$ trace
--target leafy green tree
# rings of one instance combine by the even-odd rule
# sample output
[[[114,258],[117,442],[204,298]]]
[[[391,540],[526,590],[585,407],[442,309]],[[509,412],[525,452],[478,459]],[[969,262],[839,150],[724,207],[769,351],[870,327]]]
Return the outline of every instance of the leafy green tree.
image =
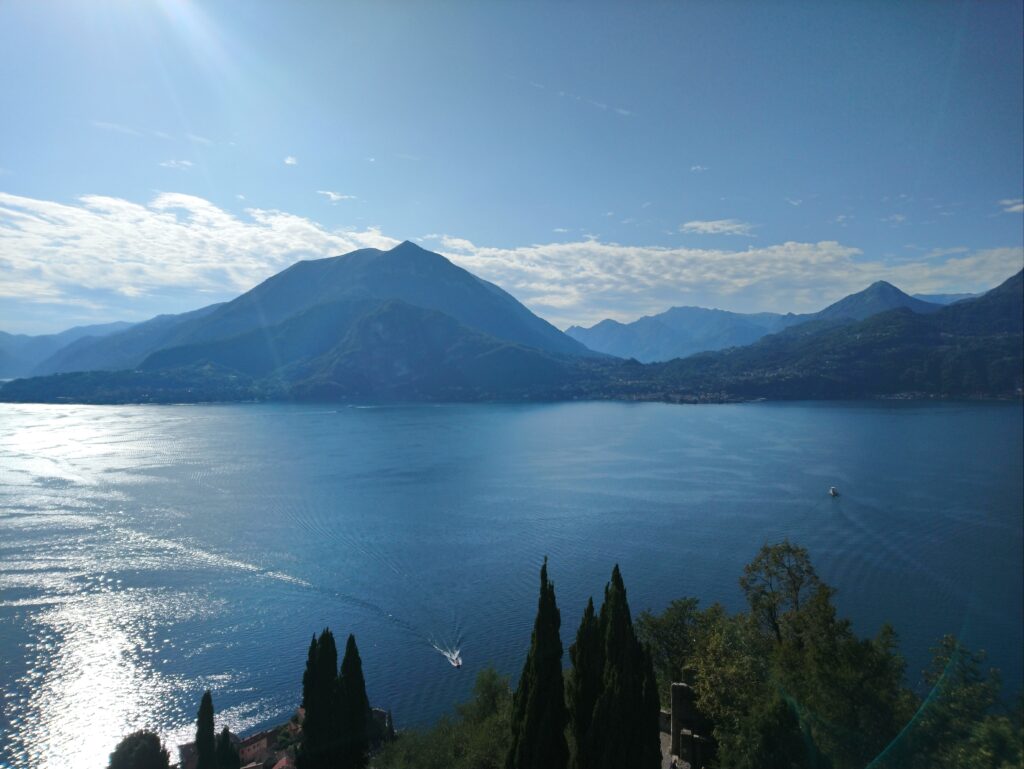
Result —
[[[561,661],[563,652],[560,636],[560,614],[556,604],[554,587],[547,576],[547,559],[545,558],[540,574],[540,595],[530,647],[513,701],[511,744],[505,762],[506,769],[565,769],[568,761],[568,748],[565,737],[567,717]]]
[[[591,597],[584,612],[575,640],[569,651],[572,668],[567,687],[568,712],[571,729],[572,749],[572,765],[577,769],[586,769],[595,764],[590,742],[594,709],[601,691],[604,666],[604,650],[600,624],[595,614],[593,602]]]
[[[510,718],[512,699],[508,680],[489,667],[478,674],[472,699],[456,707],[457,718],[444,717],[431,729],[424,731],[407,730],[400,733],[394,741],[385,745],[380,753],[374,757],[374,765],[380,769],[503,769],[511,735]]]
[[[371,713],[366,692],[360,657],[354,636],[350,634],[347,640],[346,648],[337,685],[337,734],[339,745],[337,766],[341,769],[361,769],[366,766],[368,748],[368,732]]]
[[[776,545],[764,545],[752,562],[745,567],[740,583],[756,620],[780,642],[783,638],[784,626],[818,588],[820,583],[806,550],[786,540]]]
[[[300,769],[334,769],[337,762],[338,741],[337,736],[337,651],[333,635],[330,630],[325,628],[317,639],[315,652],[311,647],[307,660],[307,667],[303,677],[305,710],[302,731],[302,741],[297,757]]]
[[[240,769],[241,763],[239,752],[232,743],[230,731],[226,725],[218,735],[216,741],[216,761],[217,769]]]
[[[195,745],[197,758],[196,769],[217,769],[214,721],[214,710],[210,690],[206,690],[202,696],[197,716],[197,723]]]
[[[671,683],[688,681],[688,669],[692,668],[695,654],[703,632],[703,614],[699,608],[699,601],[695,598],[682,598],[672,601],[659,616],[645,610],[638,615],[636,623],[636,635],[649,650],[658,680],[661,703],[668,706]]]
[[[600,614],[600,629],[603,640],[604,660],[601,692],[597,700],[587,742],[592,769],[646,769],[660,766],[661,757],[658,724],[658,708],[655,683],[647,661],[647,652],[635,637],[624,585],[617,564],[613,570],[611,580],[605,589],[605,595]]]
[[[1001,686],[997,670],[983,668],[986,658],[984,652],[972,652],[953,636],[945,636],[933,650],[933,660],[923,679],[930,689],[910,724],[876,764],[881,767],[906,767],[910,769],[927,769],[938,766],[964,767],[968,769],[1005,769],[1022,766],[1022,728],[1020,710],[1013,714],[1000,711],[999,693]]]
[[[148,731],[138,731],[127,736],[118,743],[109,760],[108,769],[169,769],[170,763],[169,754],[162,744],[158,735]]]

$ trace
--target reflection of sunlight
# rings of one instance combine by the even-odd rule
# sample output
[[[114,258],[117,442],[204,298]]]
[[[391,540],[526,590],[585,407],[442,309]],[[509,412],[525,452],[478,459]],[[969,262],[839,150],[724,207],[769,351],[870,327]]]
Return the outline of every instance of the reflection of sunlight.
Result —
[[[40,768],[94,765],[98,758],[105,757],[125,734],[138,729],[168,724],[182,717],[172,709],[170,693],[182,683],[154,670],[149,659],[158,641],[147,637],[158,613],[189,611],[183,606],[175,606],[145,590],[119,593],[101,592],[75,598],[37,616],[42,629],[34,648],[34,665],[25,678],[34,679],[18,738],[31,766]]]

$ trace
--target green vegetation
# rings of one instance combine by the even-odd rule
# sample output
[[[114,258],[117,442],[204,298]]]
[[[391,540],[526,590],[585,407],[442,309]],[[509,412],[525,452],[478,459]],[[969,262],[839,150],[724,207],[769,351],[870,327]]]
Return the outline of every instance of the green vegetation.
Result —
[[[585,611],[572,656],[584,663],[581,671],[574,671],[573,699],[570,706],[574,712],[573,722],[580,731],[573,735],[576,748],[575,766],[596,769],[614,769],[625,766],[641,769],[657,768],[661,763],[658,721],[658,693],[649,654],[634,632],[623,581],[617,564],[613,570],[611,580],[605,588],[604,602],[595,623],[591,601]]]
[[[333,635],[329,629],[324,629],[318,638],[314,637],[309,647],[304,675],[302,700],[305,716],[302,726],[302,740],[297,756],[300,769],[360,769],[366,765],[370,731],[370,711],[360,659],[354,636],[349,636],[339,674],[337,659],[337,651]]]
[[[197,758],[196,769],[217,769],[217,762],[214,723],[214,712],[211,692],[207,689],[202,697],[197,717],[197,727],[195,745]]]
[[[338,769],[359,769],[366,765],[369,742],[369,735],[371,715],[360,658],[354,635],[350,634],[347,640],[346,649],[337,683],[337,707],[339,752]]]
[[[659,614],[644,611],[633,625],[621,572],[614,567],[599,613],[589,600],[569,653],[571,668],[563,674],[560,616],[545,560],[540,573],[540,595],[530,644],[516,693],[510,692],[509,681],[490,668],[477,675],[472,699],[428,730],[403,732],[394,741],[384,741],[372,719],[356,641],[350,634],[339,674],[334,636],[328,628],[310,642],[302,688],[303,718],[297,756],[300,769],[365,769],[372,748],[375,769],[654,769],[660,765],[659,702],[669,705],[672,683],[685,682],[692,691],[699,733],[708,740],[705,761],[709,769],[1014,769],[1024,762],[1024,700],[1013,710],[1001,704],[998,671],[983,669],[984,658],[948,635],[940,641],[923,681],[928,693],[923,697],[907,686],[895,631],[886,625],[872,638],[859,638],[835,610],[833,589],[820,580],[805,549],[786,542],[763,546],[738,580],[749,609],[731,615],[718,603],[702,609],[697,598],[679,598]],[[214,741],[212,696],[207,690],[198,709],[196,748],[201,762],[212,769],[238,769],[240,763],[226,727]],[[167,769],[169,756],[156,735],[141,731],[123,739],[111,757],[109,769]]]
[[[887,625],[872,639],[857,638],[848,621],[838,618],[832,600],[835,591],[819,580],[805,549],[785,542],[763,548],[739,580],[750,610],[732,616],[717,604],[703,610],[692,597],[675,601],[661,614],[642,613],[637,622],[640,637],[650,644],[663,698],[667,700],[669,682],[683,680],[694,686],[699,710],[713,725],[712,735],[717,747],[716,765],[722,769],[764,769],[770,767],[808,767],[900,769],[908,767],[1020,767],[1022,730],[1019,711],[1012,716],[998,704],[999,683],[995,672],[981,673],[981,656],[971,654],[951,638],[943,639],[925,683],[931,691],[923,700],[904,684],[904,662],[897,652],[897,636]]]
[[[139,731],[125,737],[116,747],[110,758],[108,769],[169,769],[170,764],[168,752],[161,743],[158,735],[147,731]]]
[[[219,769],[240,769],[241,763],[239,754],[232,742],[232,736],[227,726],[225,726],[217,737],[216,744],[216,764]]]
[[[397,739],[387,745],[374,757],[374,766],[380,769],[503,769],[511,743],[511,724],[512,696],[507,678],[500,675],[491,667],[479,672],[475,682],[473,697],[469,702],[457,705],[454,717],[445,716],[430,730],[411,730],[400,733]]]
[[[511,725],[511,743],[505,763],[506,769],[565,769],[568,759],[568,748],[565,737],[567,719],[561,662],[563,650],[559,634],[560,614],[556,605],[554,588],[547,575],[546,557],[540,573],[540,596],[530,647],[513,702]]]
[[[1019,398],[1024,387],[1024,280],[1020,272],[986,294],[923,314],[903,307],[865,317],[822,314],[748,345],[647,365],[630,360],[587,356],[580,350],[541,348],[491,335],[446,313],[393,300],[375,304],[349,299],[315,305],[272,326],[260,324],[240,335],[220,310],[209,316],[220,320],[204,333],[203,340],[160,347],[128,370],[96,370],[17,380],[0,385],[0,400],[16,402],[85,402],[90,403],[276,400],[320,400],[443,401],[616,399],[679,402],[722,402],[754,399],[967,398]],[[95,343],[114,346],[119,336],[134,338],[146,323]]]

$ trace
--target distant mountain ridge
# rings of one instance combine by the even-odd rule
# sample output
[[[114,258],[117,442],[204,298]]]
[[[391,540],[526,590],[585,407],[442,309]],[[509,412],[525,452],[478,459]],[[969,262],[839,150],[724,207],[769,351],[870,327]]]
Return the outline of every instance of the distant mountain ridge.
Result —
[[[810,315],[741,314],[698,308],[677,308],[634,324],[603,324],[618,334],[647,329],[652,346],[666,342],[657,335],[670,332],[673,345],[687,333],[690,343],[731,343],[728,348],[650,364],[592,352],[533,314],[501,289],[408,242],[388,251],[364,249],[345,256],[297,263],[232,301],[176,316],[161,316],[103,336],[84,334],[43,362],[49,366],[92,365],[96,368],[11,381],[0,387],[0,401],[107,403],[311,399],[329,401],[437,401],[615,399],[701,402],[761,398],[1020,397],[1024,322],[1021,272],[983,296],[944,306],[922,302],[882,281]]]
[[[107,323],[74,327],[55,334],[38,335],[10,334],[0,331],[0,378],[11,378],[29,375],[43,360],[83,338],[99,338],[123,331],[131,327],[133,323],[123,322]]]
[[[298,262],[229,302],[174,316],[160,316],[121,333],[101,339],[87,340],[54,355],[37,366],[34,373],[38,375],[93,370],[118,370],[138,367],[152,354],[165,349],[229,339],[261,329],[268,329],[317,306],[338,301],[379,303],[394,300],[447,314],[463,324],[500,339],[552,353],[571,355],[592,355],[596,354],[537,316],[499,287],[480,279],[441,256],[406,241],[390,250],[361,249],[342,256]]]
[[[647,363],[665,361],[698,353],[748,345],[769,334],[776,333],[797,324],[818,320],[855,321],[889,310],[903,307],[919,313],[936,312],[941,306],[909,296],[893,285],[884,281],[877,281],[861,291],[843,298],[814,314],[787,314],[767,313],[747,314],[693,307],[675,307],[657,315],[647,316],[628,324],[605,320],[589,328],[571,326],[566,333],[594,350]]]

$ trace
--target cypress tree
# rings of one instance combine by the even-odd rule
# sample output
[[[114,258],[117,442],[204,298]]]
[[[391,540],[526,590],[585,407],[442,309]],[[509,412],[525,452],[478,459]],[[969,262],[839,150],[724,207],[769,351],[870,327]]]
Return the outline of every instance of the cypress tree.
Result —
[[[197,726],[195,744],[197,758],[196,769],[217,769],[216,762],[216,757],[214,723],[214,713],[211,694],[210,690],[206,690],[202,697],[197,716]]]
[[[595,705],[602,689],[603,662],[603,640],[591,597],[584,612],[574,643],[570,646],[569,653],[573,671],[568,690],[568,707],[573,745],[572,765],[576,769],[588,769],[594,763],[588,740]]]
[[[530,648],[523,669],[518,688],[513,698],[513,709],[511,721],[512,737],[505,764],[506,769],[565,769],[568,762],[568,749],[565,737],[567,719],[561,662],[563,650],[559,635],[560,615],[556,604],[554,586],[547,578],[547,559],[545,558],[540,574],[540,596]]]
[[[217,737],[216,742],[216,755],[217,769],[240,769],[241,763],[240,757],[238,752],[231,741],[231,736],[227,726],[225,726]]]
[[[308,651],[306,667],[303,675],[302,686],[302,698],[301,705],[304,710],[307,706],[310,691],[315,687],[315,674],[317,654],[317,640],[315,632],[311,640],[310,646]]]
[[[595,704],[589,730],[582,739],[585,747],[582,757],[587,763],[579,763],[580,769],[658,769],[661,760],[658,730],[658,701],[656,683],[649,655],[634,633],[624,585],[617,564],[606,588],[599,621],[599,630],[603,653],[603,668],[600,693]]]
[[[311,647],[304,676],[305,702],[305,714],[302,730],[302,741],[298,756],[299,769],[335,769],[337,744],[336,733],[336,705],[337,651],[333,635],[330,630],[325,628],[317,640],[315,651]]]
[[[338,764],[338,769],[363,769],[366,765],[369,746],[368,729],[371,715],[360,658],[354,635],[349,634],[337,684],[337,708]]]

